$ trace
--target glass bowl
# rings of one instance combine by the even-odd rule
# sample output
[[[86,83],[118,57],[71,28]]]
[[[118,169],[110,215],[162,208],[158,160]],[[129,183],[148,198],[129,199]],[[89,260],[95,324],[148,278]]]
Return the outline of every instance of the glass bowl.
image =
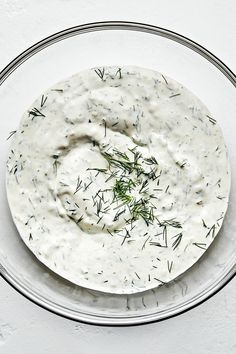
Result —
[[[24,296],[46,309],[70,319],[100,325],[133,325],[163,320],[184,312],[203,302],[223,287],[236,273],[236,223],[233,214],[236,201],[235,185],[236,159],[235,121],[236,111],[236,78],[227,66],[207,50],[196,43],[178,34],[165,29],[145,24],[126,22],[101,22],[77,26],[52,35],[29,48],[12,61],[0,74],[1,125],[0,129],[1,157],[0,183],[1,189],[0,217],[1,223],[0,246],[0,272],[3,278]],[[41,264],[27,248],[18,234],[11,218],[6,196],[5,183],[5,167],[9,146],[8,136],[10,132],[15,130],[24,111],[43,91],[57,82],[81,70],[92,67],[107,65],[135,65],[156,70],[181,82],[204,102],[221,126],[229,152],[232,174],[232,186],[229,207],[223,226],[218,236],[199,262],[180,277],[170,283],[146,292],[129,295],[114,295],[84,289],[61,278]]]

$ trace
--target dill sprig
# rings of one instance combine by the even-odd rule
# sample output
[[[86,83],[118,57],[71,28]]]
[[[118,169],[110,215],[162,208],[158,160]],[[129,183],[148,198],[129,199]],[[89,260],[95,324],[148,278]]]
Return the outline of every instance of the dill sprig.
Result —
[[[195,242],[194,244],[193,242],[193,245],[201,249],[206,250],[206,243],[199,243]]]
[[[114,198],[116,200],[120,200],[128,204],[128,203],[132,202],[133,198],[129,193],[131,193],[132,187],[136,185],[135,184],[132,180],[129,180],[127,181],[121,178],[122,179],[116,180],[115,184],[113,188]]]
[[[168,97],[171,98],[181,95],[180,93],[175,93],[177,94],[174,94]]]
[[[160,220],[156,218],[158,222],[160,227],[163,226],[168,226],[176,228],[182,228],[182,227],[179,221],[175,220],[174,218],[167,220],[160,221]]]
[[[78,224],[83,220],[84,216],[82,214],[79,219],[78,219],[76,223]]]
[[[107,161],[109,165],[109,167],[113,166],[123,170],[124,172],[128,172],[129,173],[133,172],[135,168],[137,168],[136,164],[128,159],[124,158],[120,159],[116,158],[111,154],[107,152],[103,152],[102,155]]]
[[[99,77],[102,81],[104,81],[105,69],[106,68],[99,69],[101,68],[96,68],[98,69],[94,69],[95,72]]]
[[[173,266],[173,261],[171,261],[167,260],[167,264],[168,272],[171,273]]]
[[[153,215],[151,211],[150,213],[150,209],[147,200],[146,200],[142,198],[138,201],[134,201],[134,202],[131,206],[131,210],[132,220],[135,221],[136,221],[141,218],[144,220],[147,226],[153,222]]]
[[[45,116],[40,110],[35,107],[29,111],[28,112],[29,117],[32,116],[32,120],[36,117],[45,117]]]
[[[60,164],[60,162],[58,160],[59,156],[57,155],[52,155],[53,160],[54,158],[53,166],[53,170],[56,175],[57,175],[58,164],[59,166]]]
[[[45,104],[47,100],[47,95],[46,97],[43,95],[42,94],[40,106],[42,108]]]
[[[182,232],[172,237],[173,238],[175,238],[175,240],[172,244],[172,247],[174,251],[179,245],[181,243],[182,237],[183,236]]]
[[[12,131],[9,133],[9,135],[6,140],[8,140],[18,131],[16,130]]]
[[[82,191],[86,191],[93,182],[94,181],[90,181],[88,184],[84,184],[84,190]]]
[[[202,219],[203,227],[208,228],[204,220],[205,219]]]
[[[126,233],[122,241],[121,246],[123,245],[127,238],[130,238],[131,236],[128,230],[126,229],[125,228],[126,232]]]
[[[168,85],[168,82],[164,75],[162,75],[163,80],[165,81],[166,85]]]
[[[216,229],[215,223],[209,230],[206,235],[206,239],[211,233],[213,239],[215,236],[215,227]]]
[[[215,119],[208,115],[205,116],[210,120],[208,121],[214,125],[216,124],[216,120]]]
[[[121,79],[122,78],[121,69],[122,68],[118,68],[117,72],[116,72],[115,76],[118,75],[118,78]]]
[[[158,165],[158,163],[155,157],[151,156],[153,157],[144,159],[145,163],[149,165],[153,165],[154,164]]]
[[[143,250],[145,247],[147,243],[150,238],[150,236],[148,236],[144,242],[141,249]],[[148,235],[148,234],[147,232],[144,236]]]
[[[107,169],[99,168],[87,168],[87,171],[97,171],[97,174],[94,176],[97,177],[99,173],[106,173]]]
[[[106,137],[107,127],[106,121],[107,120],[103,119],[104,127],[104,137]]]
[[[151,241],[148,243],[152,246],[162,247],[166,248],[166,245],[163,245],[159,242]]]
[[[142,183],[141,187],[139,191],[139,193],[146,193],[144,192],[148,190],[144,188],[147,187],[148,183],[148,180],[144,180]]]
[[[80,179],[80,175],[79,177],[78,175],[76,188],[74,194],[76,194],[81,188],[82,190],[82,180]]]
[[[118,210],[113,220],[114,221],[120,220],[119,219],[119,217],[123,214],[125,213],[126,209],[125,207],[123,210],[119,211]]]

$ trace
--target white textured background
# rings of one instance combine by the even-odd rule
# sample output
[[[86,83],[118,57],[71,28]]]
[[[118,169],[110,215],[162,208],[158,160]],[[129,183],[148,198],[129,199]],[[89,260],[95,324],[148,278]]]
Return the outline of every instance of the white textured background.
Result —
[[[124,354],[128,353],[143,354],[161,353],[180,354],[236,354],[236,278],[214,297],[199,307],[183,315],[160,323],[132,328],[110,328],[98,327],[80,324],[58,317],[38,307],[21,296],[0,278],[0,354],[68,354]],[[236,0],[89,0],[0,0],[0,70],[14,57],[29,46],[46,36],[62,29],[82,23],[105,20],[130,20],[149,23],[168,28],[187,36],[203,45],[223,60],[232,70],[236,72]]]

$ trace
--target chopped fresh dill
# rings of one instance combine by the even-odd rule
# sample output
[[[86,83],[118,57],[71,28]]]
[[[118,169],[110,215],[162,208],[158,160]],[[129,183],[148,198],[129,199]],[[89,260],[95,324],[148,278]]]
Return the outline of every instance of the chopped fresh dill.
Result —
[[[148,236],[144,242],[141,249],[143,250],[145,248],[146,244],[150,238],[150,236]],[[146,234],[148,234],[147,232]]]
[[[106,137],[107,127],[106,121],[107,120],[103,119],[104,127],[104,137]]]
[[[151,165],[155,164],[158,165],[158,163],[155,157],[152,156],[151,158],[146,158],[145,160],[146,164]]]
[[[129,193],[131,193],[132,187],[133,186],[135,186],[135,183],[131,180],[126,181],[121,178],[122,179],[116,180],[115,184],[113,188],[114,198],[116,200],[120,200],[128,204],[128,203],[132,202],[133,198]]]
[[[126,228],[126,233],[122,241],[121,246],[123,245],[127,238],[130,238],[131,236],[128,230]]]
[[[84,216],[82,214],[79,219],[78,219],[76,223],[78,224],[83,220]]]
[[[181,95],[180,93],[175,93],[177,94],[174,94],[168,97],[171,98]]]
[[[182,228],[181,224],[179,223],[181,222],[179,222],[172,218],[173,219],[165,220],[161,221],[157,219],[158,220],[159,226],[170,226],[176,228]]]
[[[35,107],[28,112],[30,118],[30,116],[32,116],[32,120],[36,117],[45,117],[45,116],[40,110]]]
[[[168,85],[168,82],[164,75],[162,75],[163,80],[165,81],[166,85]]]
[[[94,69],[95,72],[99,77],[102,81],[104,81],[105,69],[105,68],[100,69],[98,68]]]
[[[154,156],[148,158],[144,157],[140,151],[138,151],[138,145],[128,149],[124,152],[114,148],[112,150],[108,143],[104,145],[100,153],[108,163],[108,168],[99,168],[95,167],[86,169],[97,172],[96,176],[100,173],[107,175],[105,182],[112,186],[105,191],[98,190],[96,194],[92,197],[93,205],[96,209],[95,214],[100,218],[100,213],[104,214],[109,212],[109,207],[103,208],[107,202],[111,205],[115,204],[112,209],[116,213],[113,218],[114,222],[119,220],[122,215],[129,213],[129,218],[125,219],[126,225],[130,225],[130,232],[135,226],[132,224],[141,218],[147,226],[151,225],[156,219],[160,227],[163,227],[163,238],[165,246],[162,247],[167,247],[167,227],[181,228],[181,224],[174,219],[159,221],[155,215],[156,206],[152,204],[151,200],[157,198],[154,192],[163,191],[161,188],[157,189],[150,188],[150,181],[154,181],[161,176],[162,170],[157,173],[158,167],[158,162]],[[113,192],[113,200],[110,202],[105,196],[106,191]],[[181,239],[179,238],[174,243],[173,247],[177,247]],[[76,192],[80,187],[80,181],[78,181]],[[170,188],[167,185],[165,192]],[[159,245],[157,242],[150,245]],[[159,179],[157,184],[159,186]]]
[[[118,69],[115,75],[118,76],[119,80],[120,79],[122,78],[121,69],[121,68],[118,68]]]
[[[172,247],[174,251],[179,245],[181,243],[182,237],[183,236],[182,232],[172,237],[173,238],[175,238],[175,240],[172,244]]]
[[[82,190],[82,180],[80,179],[80,175],[79,177],[78,175],[76,188],[74,194],[76,194],[81,188]]]
[[[202,219],[203,227],[208,228],[204,220],[205,219]]]
[[[8,140],[18,131],[16,130],[12,131],[9,133],[9,135],[6,140]]]
[[[214,125],[216,124],[216,120],[215,119],[208,115],[205,116],[210,120],[208,121]]]
[[[86,191],[93,182],[94,181],[90,181],[87,185],[85,183],[84,187],[84,191]]]
[[[206,243],[199,243],[196,242],[192,244],[195,245],[195,246],[204,250],[206,250]]]
[[[166,248],[166,245],[163,245],[159,242],[151,241],[148,243],[152,246],[162,247]]]
[[[52,158],[54,159],[53,166],[53,170],[56,175],[57,175],[58,164],[59,166],[60,164],[60,162],[58,160],[59,156],[57,155],[53,155]]]
[[[215,223],[209,230],[206,235],[207,238],[211,233],[213,239],[215,236],[215,227],[216,229]]]
[[[173,266],[173,261],[171,261],[167,260],[167,264],[168,272],[171,273]]]
[[[47,95],[46,97],[43,95],[42,94],[40,106],[42,108],[45,104],[47,100]]]

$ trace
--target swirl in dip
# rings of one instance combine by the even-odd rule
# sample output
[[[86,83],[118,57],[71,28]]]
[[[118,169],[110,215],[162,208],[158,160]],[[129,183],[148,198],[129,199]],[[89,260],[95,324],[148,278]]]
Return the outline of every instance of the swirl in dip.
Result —
[[[56,85],[39,97],[24,115],[13,139],[7,164],[7,188],[9,203],[14,221],[23,240],[38,259],[55,272],[67,279],[83,287],[114,293],[133,293],[156,287],[172,280],[184,272],[196,262],[211,244],[220,229],[227,208],[230,186],[229,161],[221,130],[215,120],[201,101],[179,83],[156,72],[138,67],[105,67],[83,71]]]

